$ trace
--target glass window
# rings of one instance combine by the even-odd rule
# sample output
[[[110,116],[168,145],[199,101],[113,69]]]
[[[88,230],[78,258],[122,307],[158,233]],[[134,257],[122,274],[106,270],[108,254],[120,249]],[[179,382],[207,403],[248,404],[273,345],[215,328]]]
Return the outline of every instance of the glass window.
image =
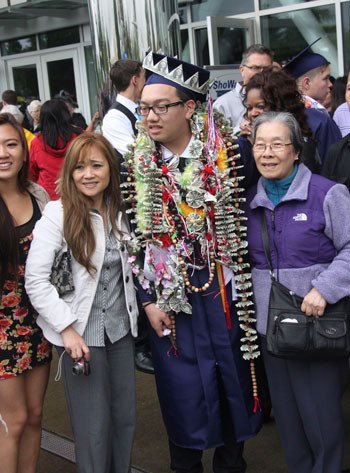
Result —
[[[17,39],[13,39],[1,42],[1,55],[4,56],[21,53],[33,51],[37,50],[36,45],[35,35],[30,36],[23,38]]]
[[[350,2],[346,2],[341,4],[342,10],[342,18],[343,40],[344,62],[344,67],[345,75],[349,71],[350,67],[350,51],[349,47],[350,41]]]
[[[70,27],[72,28],[67,28],[59,30],[55,30],[43,33],[38,35],[39,37],[39,45],[40,49],[50,48],[72,44],[81,42],[80,41],[79,27]]]
[[[246,50],[245,30],[242,28],[217,27],[219,50],[219,58],[220,64],[240,64],[242,56],[242,51]]]
[[[293,56],[319,37],[323,38],[311,48],[313,51],[323,55],[331,62],[331,74],[338,77],[338,71],[336,33],[335,9],[334,5],[328,5],[304,10],[265,16],[261,17],[262,43],[267,46],[275,52],[275,60],[282,63]]]
[[[179,9],[180,24],[186,24],[188,22],[187,15],[187,7],[179,7],[178,11]]]
[[[210,63],[209,57],[208,38],[207,29],[205,28],[201,28],[199,29],[195,29],[195,35],[196,53],[197,61],[196,59],[196,64],[202,67],[205,65],[209,65]]]
[[[75,100],[76,96],[76,91],[74,69],[73,58],[69,58],[67,59],[63,59],[51,61],[47,62],[48,81],[49,81],[50,94],[51,98],[60,93],[61,90],[67,91]]]
[[[278,7],[290,5],[295,4],[305,3],[313,0],[288,0],[287,2],[282,0],[260,0],[260,9],[265,9]]]
[[[191,4],[192,21],[201,21],[206,20],[206,16],[223,16],[234,15],[243,13],[254,12],[254,0],[237,0],[233,1],[221,0],[194,0]]]
[[[87,74],[89,93],[90,107],[92,116],[99,108],[99,95],[97,89],[95,66],[93,55],[92,46],[87,46],[84,48],[85,56],[86,70]]]
[[[182,29],[180,30],[181,36],[181,42],[182,52],[181,59],[188,62],[191,62],[190,53],[189,40],[189,36],[188,29]]]
[[[19,95],[25,98],[34,97],[39,98],[39,91],[38,82],[37,69],[35,64],[28,64],[28,65],[12,67],[12,71],[14,84],[14,88]]]

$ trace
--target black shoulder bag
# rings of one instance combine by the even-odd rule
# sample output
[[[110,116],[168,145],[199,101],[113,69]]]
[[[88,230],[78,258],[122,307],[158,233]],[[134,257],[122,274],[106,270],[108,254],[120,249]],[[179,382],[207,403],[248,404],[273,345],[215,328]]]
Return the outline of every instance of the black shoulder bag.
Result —
[[[301,310],[302,298],[276,280],[274,276],[265,214],[263,209],[260,214],[262,235],[264,250],[268,263],[272,285],[270,295],[266,339],[268,352],[272,355],[282,358],[308,360],[329,360],[350,356],[350,336],[349,315],[350,311],[349,298],[345,297],[335,304],[327,304],[323,317],[308,316]]]

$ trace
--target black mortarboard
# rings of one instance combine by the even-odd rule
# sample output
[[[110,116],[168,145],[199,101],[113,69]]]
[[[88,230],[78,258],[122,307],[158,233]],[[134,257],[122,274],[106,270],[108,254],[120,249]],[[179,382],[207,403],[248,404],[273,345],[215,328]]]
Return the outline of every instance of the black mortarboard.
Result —
[[[166,84],[171,85],[183,91],[192,98],[197,101],[205,101],[209,86],[209,82],[210,72],[198,66],[185,62],[176,58],[157,53],[151,51],[146,56],[143,62],[143,68],[145,69],[146,85],[153,84]]]
[[[319,38],[309,45],[290,59],[286,63],[283,68],[285,70],[292,76],[296,79],[300,77],[309,71],[318,67],[331,64],[325,57],[320,54],[312,52],[311,47],[322,38]]]

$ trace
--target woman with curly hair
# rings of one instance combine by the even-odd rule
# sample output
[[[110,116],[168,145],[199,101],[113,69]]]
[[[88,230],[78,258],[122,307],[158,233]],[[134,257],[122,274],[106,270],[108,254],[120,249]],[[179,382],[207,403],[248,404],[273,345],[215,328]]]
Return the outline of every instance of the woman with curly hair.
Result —
[[[241,125],[241,133],[238,141],[241,149],[241,153],[248,165],[255,168],[252,152],[251,137],[252,124],[257,117],[265,112],[271,111],[292,113],[298,122],[303,135],[304,143],[301,160],[313,172],[320,172],[321,163],[312,131],[309,126],[307,113],[300,93],[295,80],[283,70],[268,69],[253,76],[246,86],[244,104],[247,110],[245,120]],[[256,178],[256,173],[248,173],[252,174],[254,179]]]
[[[12,115],[4,113],[0,115],[0,445],[1,471],[8,473],[35,473],[40,449],[41,427],[41,417],[49,373],[51,357],[51,347],[36,322],[37,314],[30,302],[24,286],[24,273],[29,249],[31,245],[33,228],[49,198],[45,190],[38,185],[28,181],[28,147],[23,130]]]

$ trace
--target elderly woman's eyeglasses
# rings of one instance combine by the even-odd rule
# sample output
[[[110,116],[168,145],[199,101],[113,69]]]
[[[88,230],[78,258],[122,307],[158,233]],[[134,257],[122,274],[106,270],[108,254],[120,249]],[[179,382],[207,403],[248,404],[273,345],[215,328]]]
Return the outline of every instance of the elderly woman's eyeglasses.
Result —
[[[277,142],[268,144],[262,143],[257,143],[253,145],[254,152],[261,153],[265,152],[266,148],[269,147],[274,152],[282,152],[285,148],[285,147],[294,144],[292,143],[284,143]]]
[[[173,103],[167,104],[157,105],[151,106],[147,106],[141,105],[136,108],[136,113],[137,113],[142,116],[147,116],[150,112],[152,110],[154,114],[159,115],[165,114],[169,111],[167,110],[171,107],[174,107],[181,104],[185,104],[184,103],[183,101],[178,101]]]

